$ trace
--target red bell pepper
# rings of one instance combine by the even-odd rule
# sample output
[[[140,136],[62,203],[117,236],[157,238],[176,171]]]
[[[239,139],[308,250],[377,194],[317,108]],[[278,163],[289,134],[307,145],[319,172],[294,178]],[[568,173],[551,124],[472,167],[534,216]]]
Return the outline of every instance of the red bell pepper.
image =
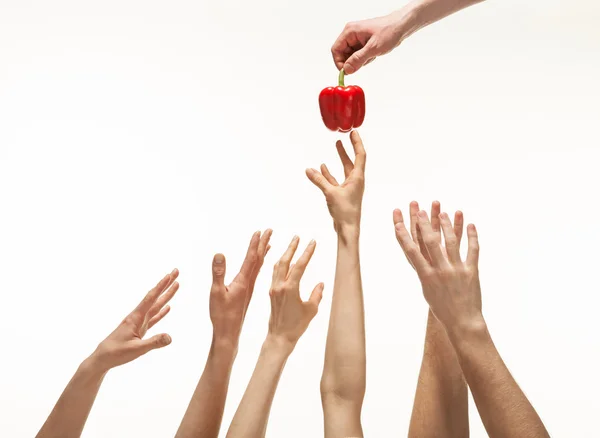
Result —
[[[339,74],[339,85],[336,87],[328,87],[322,90],[319,96],[319,104],[322,118],[326,127],[332,131],[347,132],[362,125],[365,115],[365,97],[364,92],[360,86],[344,86],[344,70],[342,69]]]

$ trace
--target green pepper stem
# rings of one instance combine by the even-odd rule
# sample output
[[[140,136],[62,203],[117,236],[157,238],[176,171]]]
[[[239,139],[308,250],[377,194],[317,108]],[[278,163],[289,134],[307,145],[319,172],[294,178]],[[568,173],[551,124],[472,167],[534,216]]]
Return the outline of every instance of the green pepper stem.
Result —
[[[345,86],[344,79],[345,73],[343,67],[340,71],[338,78],[338,83],[340,87],[344,87]]]

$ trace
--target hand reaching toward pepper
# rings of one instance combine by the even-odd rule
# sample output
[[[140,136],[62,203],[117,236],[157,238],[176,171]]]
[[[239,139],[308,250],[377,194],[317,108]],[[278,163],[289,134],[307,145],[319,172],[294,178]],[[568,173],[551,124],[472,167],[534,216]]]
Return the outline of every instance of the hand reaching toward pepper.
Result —
[[[306,169],[307,176],[312,183],[319,187],[325,196],[330,213],[333,219],[336,232],[340,233],[348,229],[358,232],[360,223],[362,201],[364,190],[364,179],[366,159],[366,153],[360,137],[356,130],[349,135],[356,155],[354,164],[346,152],[341,141],[336,142],[336,147],[344,169],[345,179],[341,185],[332,175],[325,164],[321,164],[321,173],[315,169]]]
[[[148,293],[142,301],[98,347],[92,356],[97,364],[103,369],[107,371],[112,368],[125,364],[152,350],[170,345],[171,339],[168,334],[159,334],[147,339],[143,339],[147,331],[165,317],[170,310],[168,303],[173,297],[179,288],[179,283],[175,281],[179,274],[179,270],[175,269],[167,275],[152,289]]]
[[[224,255],[220,254],[215,255],[212,266],[213,282],[210,293],[210,299],[209,306],[215,341],[229,343],[232,347],[237,348],[242,327],[253,291],[257,276],[261,268],[267,253],[270,248],[269,242],[273,231],[269,229],[261,236],[260,231],[254,234],[249,245],[245,259],[239,272],[230,284],[226,287],[224,280],[226,269],[226,263]]]
[[[294,237],[288,248],[280,260],[275,265],[270,293],[271,303],[271,314],[269,324],[269,336],[293,347],[306,329],[311,321],[317,313],[318,306],[322,298],[323,283],[318,284],[314,289],[308,301],[304,302],[300,296],[300,281],[315,250],[317,244],[314,240],[310,242],[305,251],[295,264],[290,266],[291,261],[298,247],[299,237]]]
[[[317,245],[312,240],[304,253],[294,265],[289,266],[300,241],[295,237],[280,260],[275,264],[270,292],[271,304],[271,313],[268,333],[251,379],[232,421],[227,434],[227,438],[250,437],[265,437],[269,415],[276,389],[285,365],[297,342],[317,313],[319,304],[322,298],[323,284],[316,285],[308,301],[303,301],[300,296],[299,287],[300,281]]]
[[[416,221],[413,221],[416,237],[416,242],[406,229],[401,211],[395,209],[394,216],[396,236],[407,258],[418,274],[423,287],[423,293],[434,315],[443,324],[447,331],[483,322],[481,299],[481,292],[478,271],[478,257],[479,249],[477,233],[474,225],[468,225],[467,230],[469,247],[466,260],[463,262],[460,255],[460,237],[462,237],[462,214],[457,213],[454,229],[447,213],[439,214],[439,219],[430,221],[425,211],[416,212]],[[411,206],[411,217],[419,205],[414,202]],[[445,248],[441,245],[440,227],[444,236]],[[433,206],[433,212],[439,211],[439,206]]]
[[[147,331],[165,317],[170,309],[168,303],[178,290],[179,284],[175,281],[180,273],[175,268],[171,273],[165,276],[154,288],[150,290],[142,301],[97,348],[88,358],[83,361],[63,392],[46,421],[35,438],[80,437],[106,373],[111,369],[129,362],[150,351],[170,344],[171,338],[166,334],[160,334],[147,339],[143,339]]]
[[[225,285],[226,263],[225,258],[221,253],[214,256],[212,266],[213,281],[209,300],[210,316],[213,326],[213,337],[205,367],[176,435],[177,438],[194,436],[211,437],[218,437],[227,396],[232,367],[236,357],[240,335],[256,280],[270,246],[268,245],[273,231],[269,229],[262,234],[258,231],[252,236],[245,259],[238,274],[228,286]]]

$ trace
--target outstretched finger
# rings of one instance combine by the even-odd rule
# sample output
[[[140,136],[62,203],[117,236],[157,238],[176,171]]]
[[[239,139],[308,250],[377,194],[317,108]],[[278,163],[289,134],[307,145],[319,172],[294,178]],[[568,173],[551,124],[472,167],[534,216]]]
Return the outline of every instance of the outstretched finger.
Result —
[[[316,246],[315,240],[311,240],[304,252],[298,259],[294,266],[290,271],[289,279],[295,283],[299,283],[314,253]]]
[[[404,223],[404,219],[401,210],[397,209],[396,208],[393,212],[393,221],[394,225],[395,225],[399,223]],[[413,263],[408,256],[404,251],[403,247],[402,249],[405,256],[410,265],[416,270],[415,265],[414,267]],[[398,237],[396,234],[396,238],[398,239]]]
[[[436,234],[433,230],[432,226],[425,211],[421,210],[418,214],[418,226],[423,238],[424,243],[431,259],[432,265],[436,267],[440,267],[447,264],[446,258],[444,257],[440,243]]]
[[[467,265],[477,268],[478,267],[479,253],[479,249],[478,234],[476,228],[474,224],[470,224],[467,226],[468,246],[468,251],[467,255],[466,260]]]
[[[289,271],[291,261],[294,255],[299,243],[299,237],[295,235],[287,249],[281,258],[275,266],[273,277],[273,283],[279,283],[285,281]]]
[[[451,222],[449,216],[445,213],[441,213],[439,217],[444,237],[444,241],[447,255],[449,260],[451,264],[457,264],[461,263],[459,244]]]
[[[316,311],[317,308],[318,310],[318,307],[322,299],[323,295],[324,285],[323,283],[319,283],[313,290],[307,302],[314,306]]]
[[[261,233],[262,232],[258,231],[253,234],[244,261],[240,270],[234,280],[236,282],[245,283],[249,282],[257,264],[259,256],[258,251],[260,241]]]
[[[134,311],[142,315],[146,315],[151,308],[155,303],[158,298],[175,280],[179,274],[179,270],[175,269],[169,274],[168,274],[159,281],[155,287],[148,292],[144,298],[139,304]]]
[[[341,161],[343,166],[345,178],[349,178],[348,177],[354,168],[354,164],[348,155],[343,145],[342,141],[338,140],[336,143],[336,148]]]
[[[168,334],[164,333],[163,334],[159,334],[147,339],[140,340],[135,342],[134,349],[138,355],[138,357],[152,350],[164,347],[171,343],[171,338]]]
[[[365,170],[366,158],[366,152],[364,148],[363,143],[358,131],[355,130],[351,132],[350,137],[352,144],[354,148],[355,155],[354,168],[364,175]]]
[[[463,234],[464,218],[463,214],[460,210],[455,212],[454,221],[454,232],[457,238],[458,244],[459,249],[461,244]]]
[[[338,186],[339,184],[335,177],[331,174],[329,170],[325,164],[321,164],[321,172],[322,174],[329,183],[334,186]]]
[[[148,313],[147,318],[151,319],[161,311],[168,302],[172,299],[179,288],[179,284],[176,280],[168,290],[159,297]]]
[[[441,206],[439,201],[434,201],[432,202],[431,213],[431,222],[432,228],[435,233],[437,233],[439,240],[441,244],[441,241],[440,217],[439,217],[441,210]]]
[[[429,263],[422,254],[418,245],[411,237],[406,228],[401,211],[397,209],[394,215],[394,225],[396,237],[409,262],[417,271],[419,275],[425,272],[430,267]]]
[[[226,272],[226,259],[224,255],[219,253],[213,257],[212,268],[213,287],[218,288],[224,287],[224,280]]]
[[[169,307],[171,306],[167,305],[162,308],[161,308],[159,312],[150,319],[148,323],[147,330],[151,329],[151,328],[164,318],[169,312],[171,308]]]
[[[320,189],[325,195],[329,191],[332,186],[331,185],[320,172],[315,169],[306,169],[306,174],[310,181]]]

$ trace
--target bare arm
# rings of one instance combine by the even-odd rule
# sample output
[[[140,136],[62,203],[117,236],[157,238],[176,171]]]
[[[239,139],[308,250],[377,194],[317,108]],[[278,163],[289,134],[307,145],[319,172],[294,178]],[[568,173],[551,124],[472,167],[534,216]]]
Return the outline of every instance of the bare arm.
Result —
[[[271,312],[268,335],[263,345],[256,367],[243,397],[233,419],[227,435],[228,438],[263,438],[266,433],[269,415],[278,383],[286,361],[317,312],[322,297],[323,283],[315,287],[308,301],[304,302],[300,299],[299,283],[315,249],[315,241],[310,243],[304,253],[292,268],[290,264],[298,245],[298,238],[294,237],[286,252],[274,268],[273,281],[270,292],[271,302]]]
[[[468,389],[462,371],[453,348],[443,327],[430,311],[428,318],[424,353],[414,403],[408,437],[423,438],[443,437],[464,438],[469,437],[468,404]]]
[[[66,387],[48,418],[42,428],[37,435],[37,438],[41,438],[61,436],[66,438],[77,437],[81,436],[84,427],[99,390],[105,375],[105,373],[94,363],[92,358],[88,358],[81,364],[71,380]]]
[[[244,319],[252,294],[255,282],[269,247],[272,230],[266,230],[264,234],[257,232],[253,235],[241,270],[229,286],[225,286],[226,261],[222,254],[215,255],[212,266],[213,280],[210,295],[210,312],[213,325],[213,339],[205,367],[176,435],[176,438],[217,438],[220,430],[233,364],[237,353],[238,345]]]
[[[176,435],[177,438],[198,437],[218,437],[227,395],[231,373],[235,357],[235,350],[231,345],[221,344],[213,340],[205,367]]]
[[[313,169],[307,171],[308,178],[324,192],[334,223],[334,227],[338,235],[338,247],[335,279],[325,355],[324,367],[321,382],[321,392],[324,414],[326,437],[351,436],[355,437],[362,436],[361,413],[366,385],[366,352],[363,296],[359,255],[359,245],[361,206],[364,189],[364,174],[366,155],[358,132],[350,133],[356,156],[355,163],[351,162],[340,141],[336,145],[344,168],[345,180],[340,186],[325,165],[321,165],[321,173]]]
[[[423,358],[416,391],[409,431],[409,437],[422,438],[438,437],[467,438],[469,434],[468,405],[468,388],[455,352],[443,326],[429,310],[428,315]],[[441,244],[441,234],[439,218],[440,210],[440,202],[434,201],[431,208],[432,228]],[[419,234],[417,230],[417,214],[419,210],[419,204],[413,201],[410,206],[411,230],[413,242],[419,243]],[[463,228],[463,217],[461,212],[456,212],[454,228],[461,236]],[[428,256],[426,248],[420,247],[422,255]]]
[[[417,271],[423,285],[423,293],[434,315],[444,326],[456,353],[464,375],[473,394],[480,415],[490,437],[495,438],[540,437],[545,438],[549,436],[540,418],[511,375],[496,349],[489,334],[482,314],[481,293],[478,268],[479,248],[477,233],[474,225],[467,226],[468,242],[468,255],[463,263],[459,250],[458,238],[446,213],[439,215],[445,242],[445,255],[425,211],[418,212],[418,226],[431,263],[421,253],[406,231],[401,214],[395,211],[395,224],[397,237],[405,253]]]
[[[387,54],[400,45],[404,40],[417,31],[458,11],[480,2],[484,0],[413,0],[399,10],[385,16],[348,23],[331,48],[332,55],[337,68],[344,69],[346,74],[352,74],[378,57]]]
[[[512,376],[497,350],[483,320],[468,327],[453,330],[450,336],[485,428],[491,438],[502,437],[529,438],[550,437],[539,416]]]
[[[270,412],[277,387],[286,362],[293,349],[289,344],[279,342],[275,339],[268,338],[263,345],[253,374],[231,424],[227,437],[241,437],[256,438],[265,436]]]
[[[178,284],[175,280],[179,272],[175,270],[163,278],[146,296],[136,309],[124,319],[114,332],[101,343],[93,354],[82,363],[60,397],[53,410],[35,438],[78,438],[82,432],[103,380],[107,372],[111,369],[131,361],[152,350],[166,346],[172,341],[167,334],[156,335],[148,339],[142,339],[146,331],[162,319],[169,311],[168,303],[178,289]]]

